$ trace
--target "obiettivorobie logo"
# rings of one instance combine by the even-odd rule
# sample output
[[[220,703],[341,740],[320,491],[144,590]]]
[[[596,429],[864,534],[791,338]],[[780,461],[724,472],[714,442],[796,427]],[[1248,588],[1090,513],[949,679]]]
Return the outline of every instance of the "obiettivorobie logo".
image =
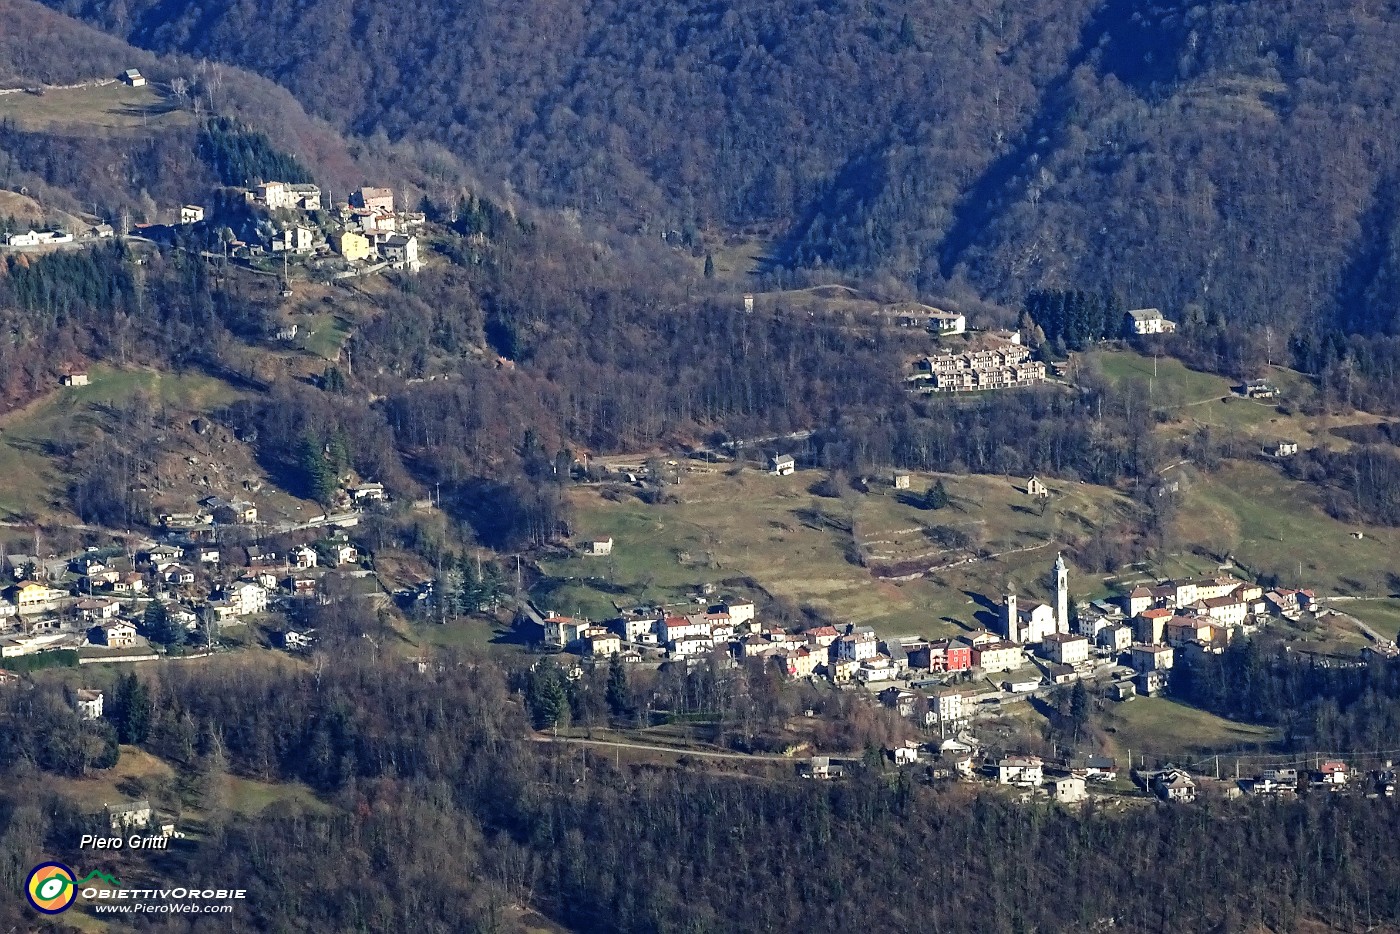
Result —
[[[68,909],[76,900],[79,887],[95,880],[119,888],[123,885],[119,880],[98,871],[93,871],[81,880],[77,880],[73,871],[64,864],[57,862],[46,862],[35,867],[26,879],[25,892],[30,904],[37,910],[46,914],[58,914]]]
[[[79,896],[93,904],[96,912],[199,913],[220,913],[232,911],[234,901],[247,899],[247,890],[240,888],[203,888],[197,885],[143,888],[128,888],[113,876],[94,870],[79,880],[72,869],[60,862],[48,861],[33,868],[25,881],[25,894],[32,907],[41,913],[55,915],[64,912],[76,902]]]

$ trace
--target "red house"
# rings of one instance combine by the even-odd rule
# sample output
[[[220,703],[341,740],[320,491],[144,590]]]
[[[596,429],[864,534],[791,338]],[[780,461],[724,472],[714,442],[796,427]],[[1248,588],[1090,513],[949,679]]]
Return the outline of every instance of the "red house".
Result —
[[[972,647],[965,642],[944,640],[932,644],[931,661],[931,668],[935,671],[960,671],[970,669],[972,665]]]

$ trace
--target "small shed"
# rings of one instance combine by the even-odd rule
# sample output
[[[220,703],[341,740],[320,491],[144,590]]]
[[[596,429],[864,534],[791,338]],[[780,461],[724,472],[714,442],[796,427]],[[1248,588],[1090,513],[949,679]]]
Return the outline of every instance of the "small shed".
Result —
[[[122,80],[131,87],[140,87],[145,86],[147,82],[145,77],[140,73],[138,69],[132,68],[125,71],[122,76]]]
[[[89,385],[89,376],[85,373],[73,373],[63,375],[60,380],[61,385],[69,387],[80,387]]]
[[[893,487],[898,490],[906,490],[910,488],[911,479],[909,474],[905,473],[897,473],[893,475]]]

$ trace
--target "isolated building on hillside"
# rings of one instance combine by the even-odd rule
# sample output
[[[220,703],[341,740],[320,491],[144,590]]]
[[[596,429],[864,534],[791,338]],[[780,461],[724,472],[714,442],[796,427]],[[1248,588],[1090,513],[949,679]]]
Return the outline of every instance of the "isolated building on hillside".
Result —
[[[205,217],[205,210],[202,206],[196,205],[183,205],[180,209],[180,224],[185,225],[194,224],[203,221]]]
[[[150,824],[152,819],[152,810],[148,800],[138,800],[129,803],[116,805],[107,805],[105,809],[112,832],[119,834],[127,830],[147,828]]]
[[[790,455],[782,454],[771,457],[770,466],[770,473],[780,476],[786,476],[795,473],[795,459]]]
[[[75,692],[74,699],[74,705],[81,718],[87,720],[98,719],[102,717],[104,708],[104,696],[102,690],[80,689]]]
[[[132,87],[144,87],[147,83],[146,78],[142,75],[138,69],[132,68],[125,71],[122,76],[123,82]]]
[[[1155,308],[1146,308],[1127,311],[1124,317],[1124,331],[1129,336],[1139,336],[1172,333],[1176,330],[1176,322],[1165,319],[1160,310]]]

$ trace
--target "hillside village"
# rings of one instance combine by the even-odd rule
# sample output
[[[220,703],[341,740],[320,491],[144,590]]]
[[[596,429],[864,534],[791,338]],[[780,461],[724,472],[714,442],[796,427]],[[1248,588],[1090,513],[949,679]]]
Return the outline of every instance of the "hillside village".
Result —
[[[363,275],[387,268],[417,273],[422,267],[418,237],[413,231],[426,223],[423,213],[396,210],[394,193],[388,188],[363,187],[352,192],[347,201],[323,210],[321,189],[315,185],[269,181],[250,189],[221,189],[214,210],[195,203],[178,207],[178,218],[167,224],[139,223],[120,235],[163,243],[203,238],[218,244],[224,256],[251,265],[265,257],[293,258],[338,278]],[[98,223],[77,231],[28,229],[7,234],[6,245],[13,250],[78,246],[110,240],[115,234],[110,223]]]
[[[896,767],[916,767],[932,778],[987,782],[1063,804],[1082,803],[1094,789],[1120,794],[1119,773],[1144,792],[1170,801],[1191,802],[1198,796],[1292,795],[1309,788],[1393,796],[1396,774],[1387,762],[1368,769],[1336,759],[1319,760],[1312,770],[1283,766],[1248,775],[1210,776],[1169,763],[1148,767],[1145,756],[1123,767],[1107,756],[1047,759],[978,738],[987,724],[1029,700],[1043,701],[1076,687],[1118,704],[1165,693],[1178,665],[1224,652],[1232,640],[1250,637],[1269,627],[1331,613],[1312,589],[1266,588],[1229,573],[1132,585],[1113,598],[1071,602],[1069,565],[1060,555],[1047,571],[1052,598],[1045,603],[1009,592],[998,597],[998,626],[948,638],[883,635],[866,625],[787,627],[766,622],[753,600],[712,598],[702,589],[689,607],[682,605],[635,607],[598,622],[554,614],[538,619],[544,650],[575,652],[586,661],[619,660],[623,663],[730,667],[762,665],[789,682],[819,682],[856,694],[906,720],[927,737],[884,749],[885,758]],[[806,759],[801,773],[817,780],[840,777],[843,767],[830,755]],[[1365,665],[1365,656],[1394,657],[1395,644],[1380,639],[1351,662],[1330,658],[1327,664]],[[584,555],[609,556],[613,539],[584,542]]]

